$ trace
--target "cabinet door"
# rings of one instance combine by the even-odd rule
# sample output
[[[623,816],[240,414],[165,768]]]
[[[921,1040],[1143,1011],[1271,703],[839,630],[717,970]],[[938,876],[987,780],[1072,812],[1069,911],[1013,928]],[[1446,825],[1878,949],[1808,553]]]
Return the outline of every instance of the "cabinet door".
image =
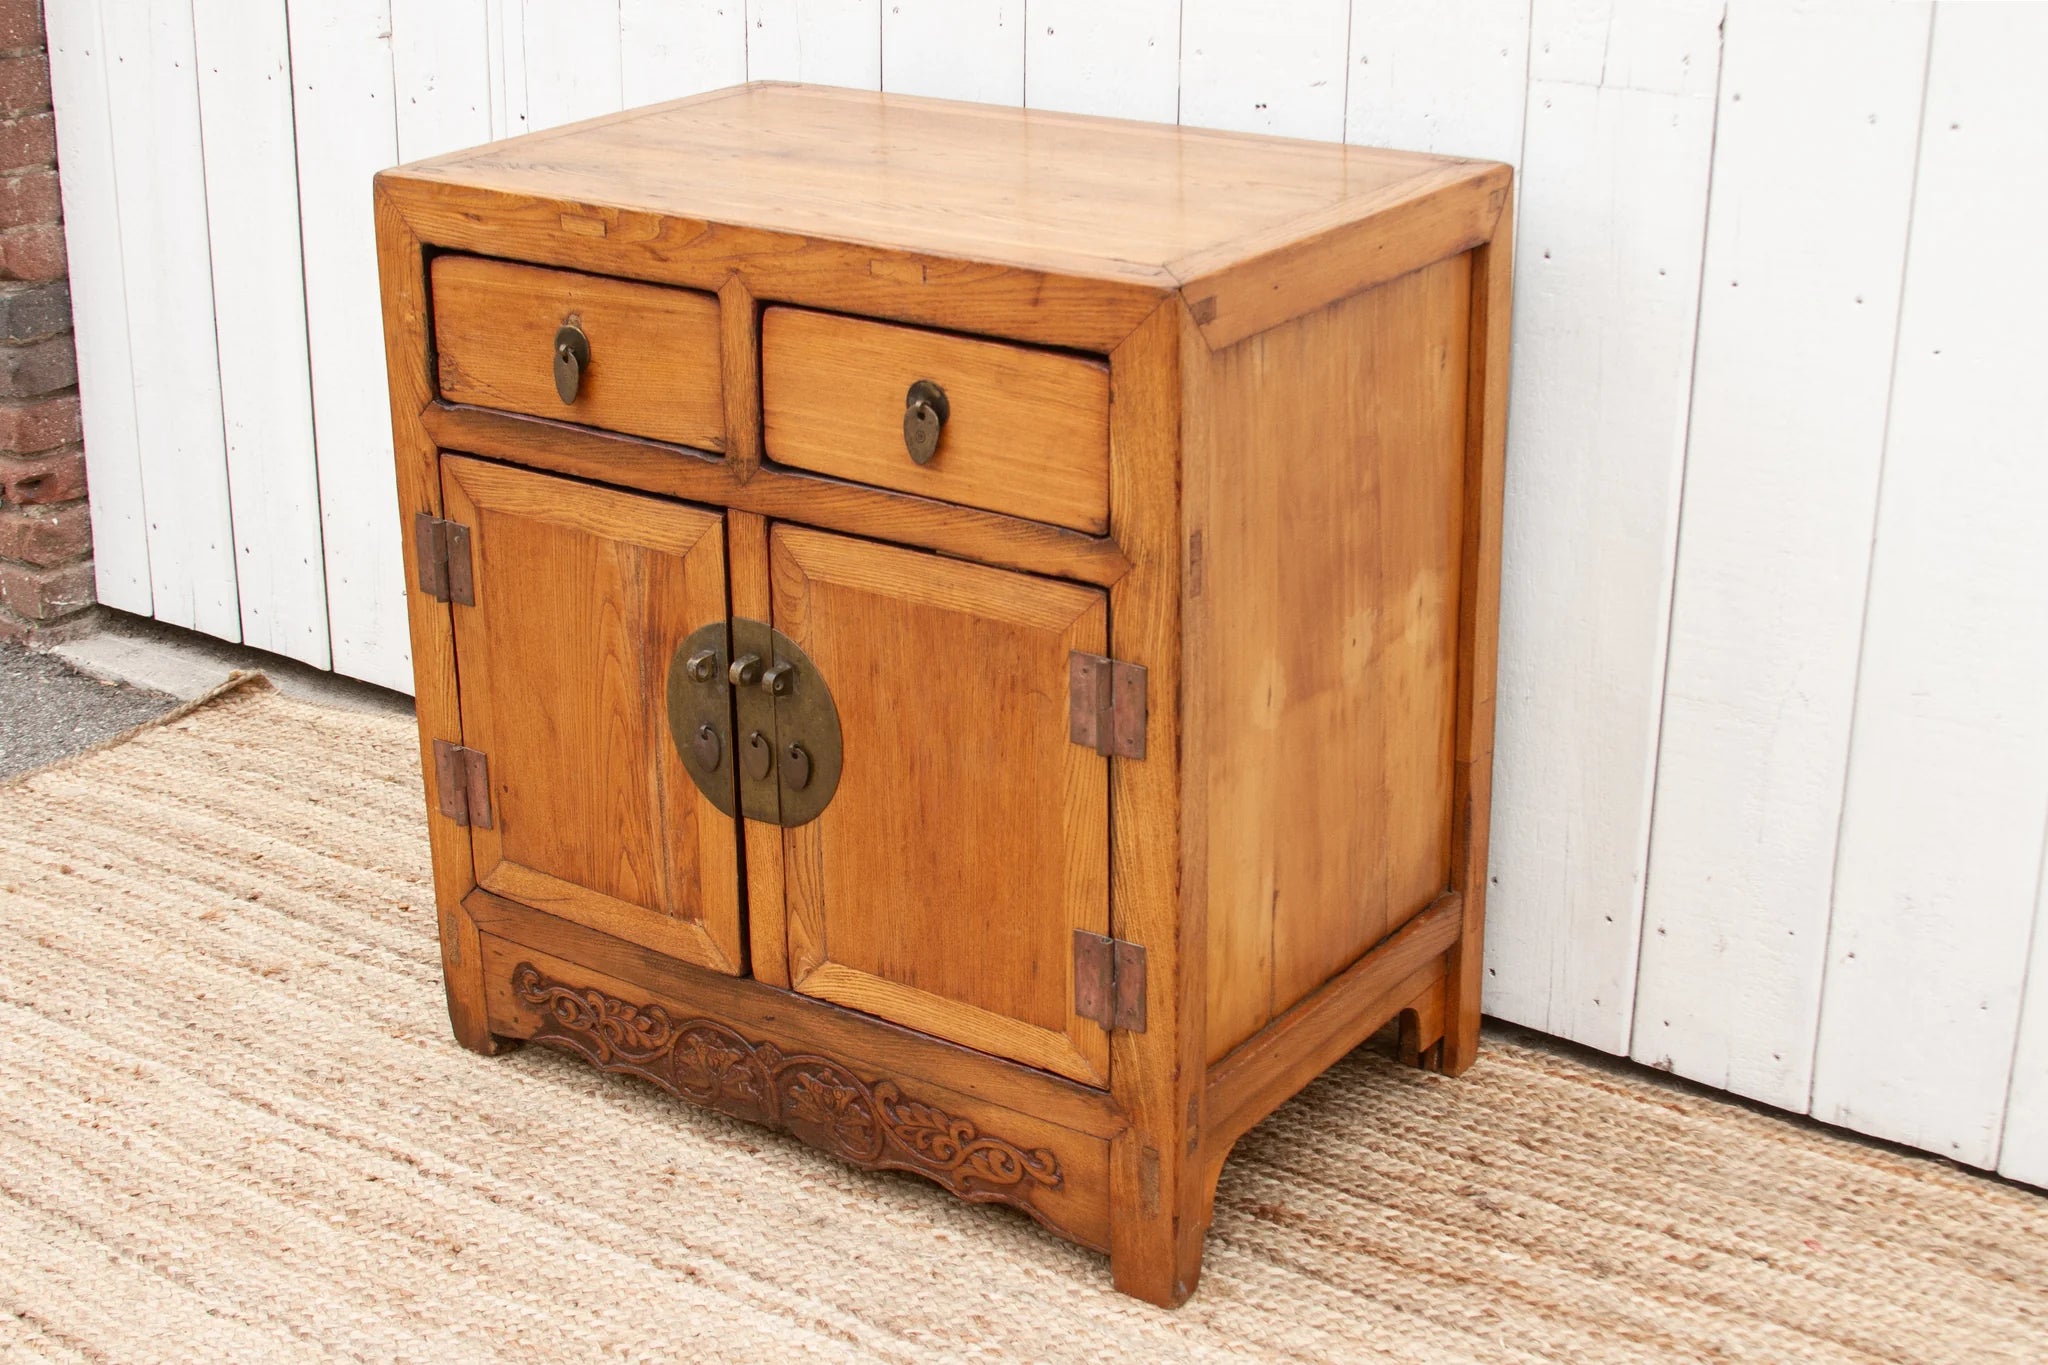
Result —
[[[727,619],[723,518],[703,509],[453,456],[442,457],[446,517],[470,527],[475,605],[454,607],[463,743],[486,756],[492,823],[471,829],[477,882],[489,891],[705,967],[735,973],[742,963],[735,824],[694,785],[668,729],[666,679],[674,651],[696,627]]]
[[[787,931],[792,985],[801,992],[1097,1086],[1108,1083],[1108,1043],[1103,1029],[1074,1011],[1073,931],[1109,932],[1108,760],[1069,740],[1069,653],[1105,651],[1108,606],[1102,591],[792,527],[776,526],[771,534],[773,624],[807,653],[829,685],[840,717],[844,759],[836,792],[819,819],[784,832]]]

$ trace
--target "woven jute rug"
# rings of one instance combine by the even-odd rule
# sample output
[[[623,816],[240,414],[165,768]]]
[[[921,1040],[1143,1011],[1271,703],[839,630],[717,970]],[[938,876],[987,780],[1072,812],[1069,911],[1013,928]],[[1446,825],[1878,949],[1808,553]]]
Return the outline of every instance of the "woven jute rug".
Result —
[[[480,1360],[877,1358],[1465,1360],[2048,1360],[2048,1198],[1525,1044],[1494,1039],[1466,1078],[1445,1081],[1361,1051],[1246,1138],[1225,1173],[1200,1292],[1176,1313],[1116,1296],[1105,1264],[1007,1211],[962,1205],[914,1178],[860,1174],[780,1136],[695,1110],[541,1048],[483,1060],[449,1039],[435,955],[421,793],[410,723],[290,702],[257,684],[0,793],[0,1353],[19,1358]]]

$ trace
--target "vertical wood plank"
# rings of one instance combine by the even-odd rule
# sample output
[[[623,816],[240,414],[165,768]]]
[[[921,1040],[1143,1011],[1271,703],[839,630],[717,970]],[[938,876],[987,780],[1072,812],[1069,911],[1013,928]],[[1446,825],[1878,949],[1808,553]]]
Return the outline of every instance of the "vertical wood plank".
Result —
[[[1349,34],[1348,0],[1271,0],[1253,7],[1230,0],[1182,0],[1179,120],[1187,125],[1339,141],[1344,135],[1346,58]]]
[[[1520,163],[1527,82],[1529,7],[1527,0],[1352,0],[1344,139],[1354,144],[1393,147]]]
[[[853,88],[881,89],[881,0],[747,0],[747,66],[749,79],[797,81]]]
[[[499,139],[514,136],[527,130],[526,125],[523,0],[485,0],[486,47],[488,60],[492,138]]]
[[[1146,1032],[1116,1031],[1111,1035],[1111,1082],[1116,1101],[1130,1117],[1130,1127],[1111,1144],[1111,1270],[1118,1289],[1158,1303],[1180,1303],[1195,1288],[1213,1194],[1213,1177],[1199,1162],[1200,1093],[1205,1075],[1204,899],[1180,895],[1202,869],[1183,862],[1180,722],[1182,510],[1178,502],[1182,336],[1194,334],[1183,304],[1172,297],[1113,351],[1111,427],[1112,533],[1134,565],[1111,589],[1111,655],[1148,668],[1146,760],[1111,760],[1112,934],[1146,947]]]
[[[620,0],[620,45],[622,65],[623,108],[683,97],[743,82],[746,78],[746,0]]]
[[[746,882],[750,973],[760,982],[786,990],[791,986],[789,921],[785,855],[785,831],[778,825],[743,818],[739,821]],[[729,510],[726,516],[730,607],[734,618],[762,622],[773,621],[768,521],[758,514]]]
[[[486,0],[391,0],[391,43],[398,160],[409,162],[493,140],[492,69]]]
[[[1297,317],[1221,351],[1195,353],[1211,403],[1183,428],[1206,508],[1200,532],[1203,594],[1189,603],[1218,652],[1202,660],[1200,694],[1189,702],[1210,727],[1201,759],[1210,772],[1185,821],[1205,825],[1208,957],[1222,966],[1207,982],[1206,1061],[1212,1064],[1339,972],[1442,893],[1458,866],[1453,793],[1454,669],[1476,680],[1481,603],[1492,613],[1478,552],[1489,497],[1460,495],[1487,467],[1482,451],[1467,445],[1467,339],[1474,320],[1485,336],[1485,309],[1471,306],[1471,260],[1461,255]],[[1245,459],[1257,449],[1316,452],[1314,459]],[[1303,834],[1342,830],[1342,848]],[[1456,709],[1491,698],[1483,688]]]
[[[890,0],[882,15],[882,70],[885,89],[893,92],[1021,106],[1024,98],[1025,0]]]
[[[1505,204],[1491,240],[1472,253],[1467,363],[1465,446],[1461,512],[1450,889],[1460,897],[1462,922],[1459,941],[1446,957],[1440,1064],[1447,1074],[1459,1075],[1475,1061],[1484,1004],[1486,905],[1488,892],[1500,622],[1502,509],[1513,302],[1514,203]],[[1428,1033],[1417,1022],[1417,1047]]]
[[[1638,1060],[1797,1111],[1807,1104],[1830,897],[1926,58],[1929,6],[1735,5],[1727,25],[1679,548],[1632,1053]]]
[[[1999,1172],[2009,1178],[2048,1188],[2048,849],[2044,849],[2043,866],[2037,875],[2032,944],[2000,1152]]]
[[[1485,1010],[1614,1053],[1628,1048],[1668,604],[1706,203],[1720,6],[1706,2],[1648,8],[1622,4],[1537,5],[1518,232],[1500,643]]]
[[[1032,108],[1175,123],[1179,114],[1181,0],[1128,0],[1111,6],[1095,0],[1032,0],[1026,22],[1025,103]]]
[[[446,996],[453,1031],[463,1046],[488,1055],[500,1047],[487,1026],[480,933],[463,900],[475,886],[471,828],[439,814],[433,783],[435,740],[460,743],[462,731],[454,653],[453,607],[422,590],[414,573],[403,575],[412,656],[418,664],[416,702],[426,824],[430,844]],[[389,428],[396,457],[387,476],[396,488],[392,520],[406,527],[419,512],[439,517],[444,506],[437,450],[419,415],[434,391],[429,358],[427,287],[422,248],[381,186],[373,188],[375,235],[389,381]]]
[[[95,574],[99,601],[113,607],[147,616],[153,610],[144,491],[133,392],[132,367],[117,198],[113,134],[105,68],[107,57],[97,3],[50,5],[46,18],[55,118],[63,160],[61,183],[76,355],[90,490]]]
[[[389,6],[386,0],[290,0],[288,7],[297,137],[306,303],[333,664],[338,672],[397,689],[412,690],[403,571],[388,415],[371,396],[387,391],[369,181],[375,171],[393,164],[397,156]]]
[[[151,0],[105,7],[103,14],[133,391],[148,528],[153,610],[158,619],[231,640],[240,639],[240,623],[208,240],[207,204],[191,11],[187,0]]]
[[[719,290],[720,361],[725,422],[725,450],[729,468],[736,482],[743,483],[751,479],[760,466],[762,455],[762,425],[760,339],[760,310],[744,282],[735,274]]]
[[[323,668],[330,660],[302,270],[288,35],[283,5],[192,0],[211,273],[242,641]]]
[[[1942,6],[1935,17],[1915,195],[1815,1063],[1813,1113],[1821,1119],[1988,1167],[1997,1161],[2048,808],[2048,519],[2048,471],[2039,434],[2048,427],[2048,349],[2039,326],[2039,301],[2048,295],[2048,259],[2038,249],[2042,165],[2048,164],[2048,93],[2035,68],[2048,40],[2048,9],[2029,6]]]
[[[623,107],[623,77],[618,0],[523,0],[523,18],[526,131],[536,131],[616,111]]]

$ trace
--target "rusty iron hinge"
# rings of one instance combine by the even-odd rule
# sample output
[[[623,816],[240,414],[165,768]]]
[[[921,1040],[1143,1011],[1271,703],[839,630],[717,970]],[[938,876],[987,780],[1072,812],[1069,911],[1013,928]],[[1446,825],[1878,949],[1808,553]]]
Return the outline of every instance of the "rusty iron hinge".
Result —
[[[1143,946],[1078,929],[1074,933],[1075,1007],[1078,1014],[1094,1020],[1105,1029],[1119,1029],[1139,1033],[1146,1032],[1146,951]]]
[[[469,527],[422,513],[415,515],[414,526],[417,575],[420,590],[440,601],[473,606],[475,602]]]
[[[1145,758],[1147,714],[1145,667],[1121,662],[1102,656],[1073,651],[1070,655],[1070,739],[1103,755],[1139,759]]]
[[[493,825],[486,756],[482,752],[438,739],[433,742],[436,792],[439,812],[461,825],[490,829]]]

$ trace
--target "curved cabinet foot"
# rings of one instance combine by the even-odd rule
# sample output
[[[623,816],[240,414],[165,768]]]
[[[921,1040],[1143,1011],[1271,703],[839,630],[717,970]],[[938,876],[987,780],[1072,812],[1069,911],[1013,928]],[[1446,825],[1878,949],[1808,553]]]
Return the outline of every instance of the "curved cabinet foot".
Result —
[[[1112,1234],[1111,1274],[1117,1291],[1165,1308],[1177,1308],[1198,1288],[1208,1230],[1213,1219],[1214,1203],[1221,1170],[1231,1148],[1222,1151],[1191,1158],[1183,1168],[1184,1184],[1177,1219],[1159,1218],[1149,1225]]]

